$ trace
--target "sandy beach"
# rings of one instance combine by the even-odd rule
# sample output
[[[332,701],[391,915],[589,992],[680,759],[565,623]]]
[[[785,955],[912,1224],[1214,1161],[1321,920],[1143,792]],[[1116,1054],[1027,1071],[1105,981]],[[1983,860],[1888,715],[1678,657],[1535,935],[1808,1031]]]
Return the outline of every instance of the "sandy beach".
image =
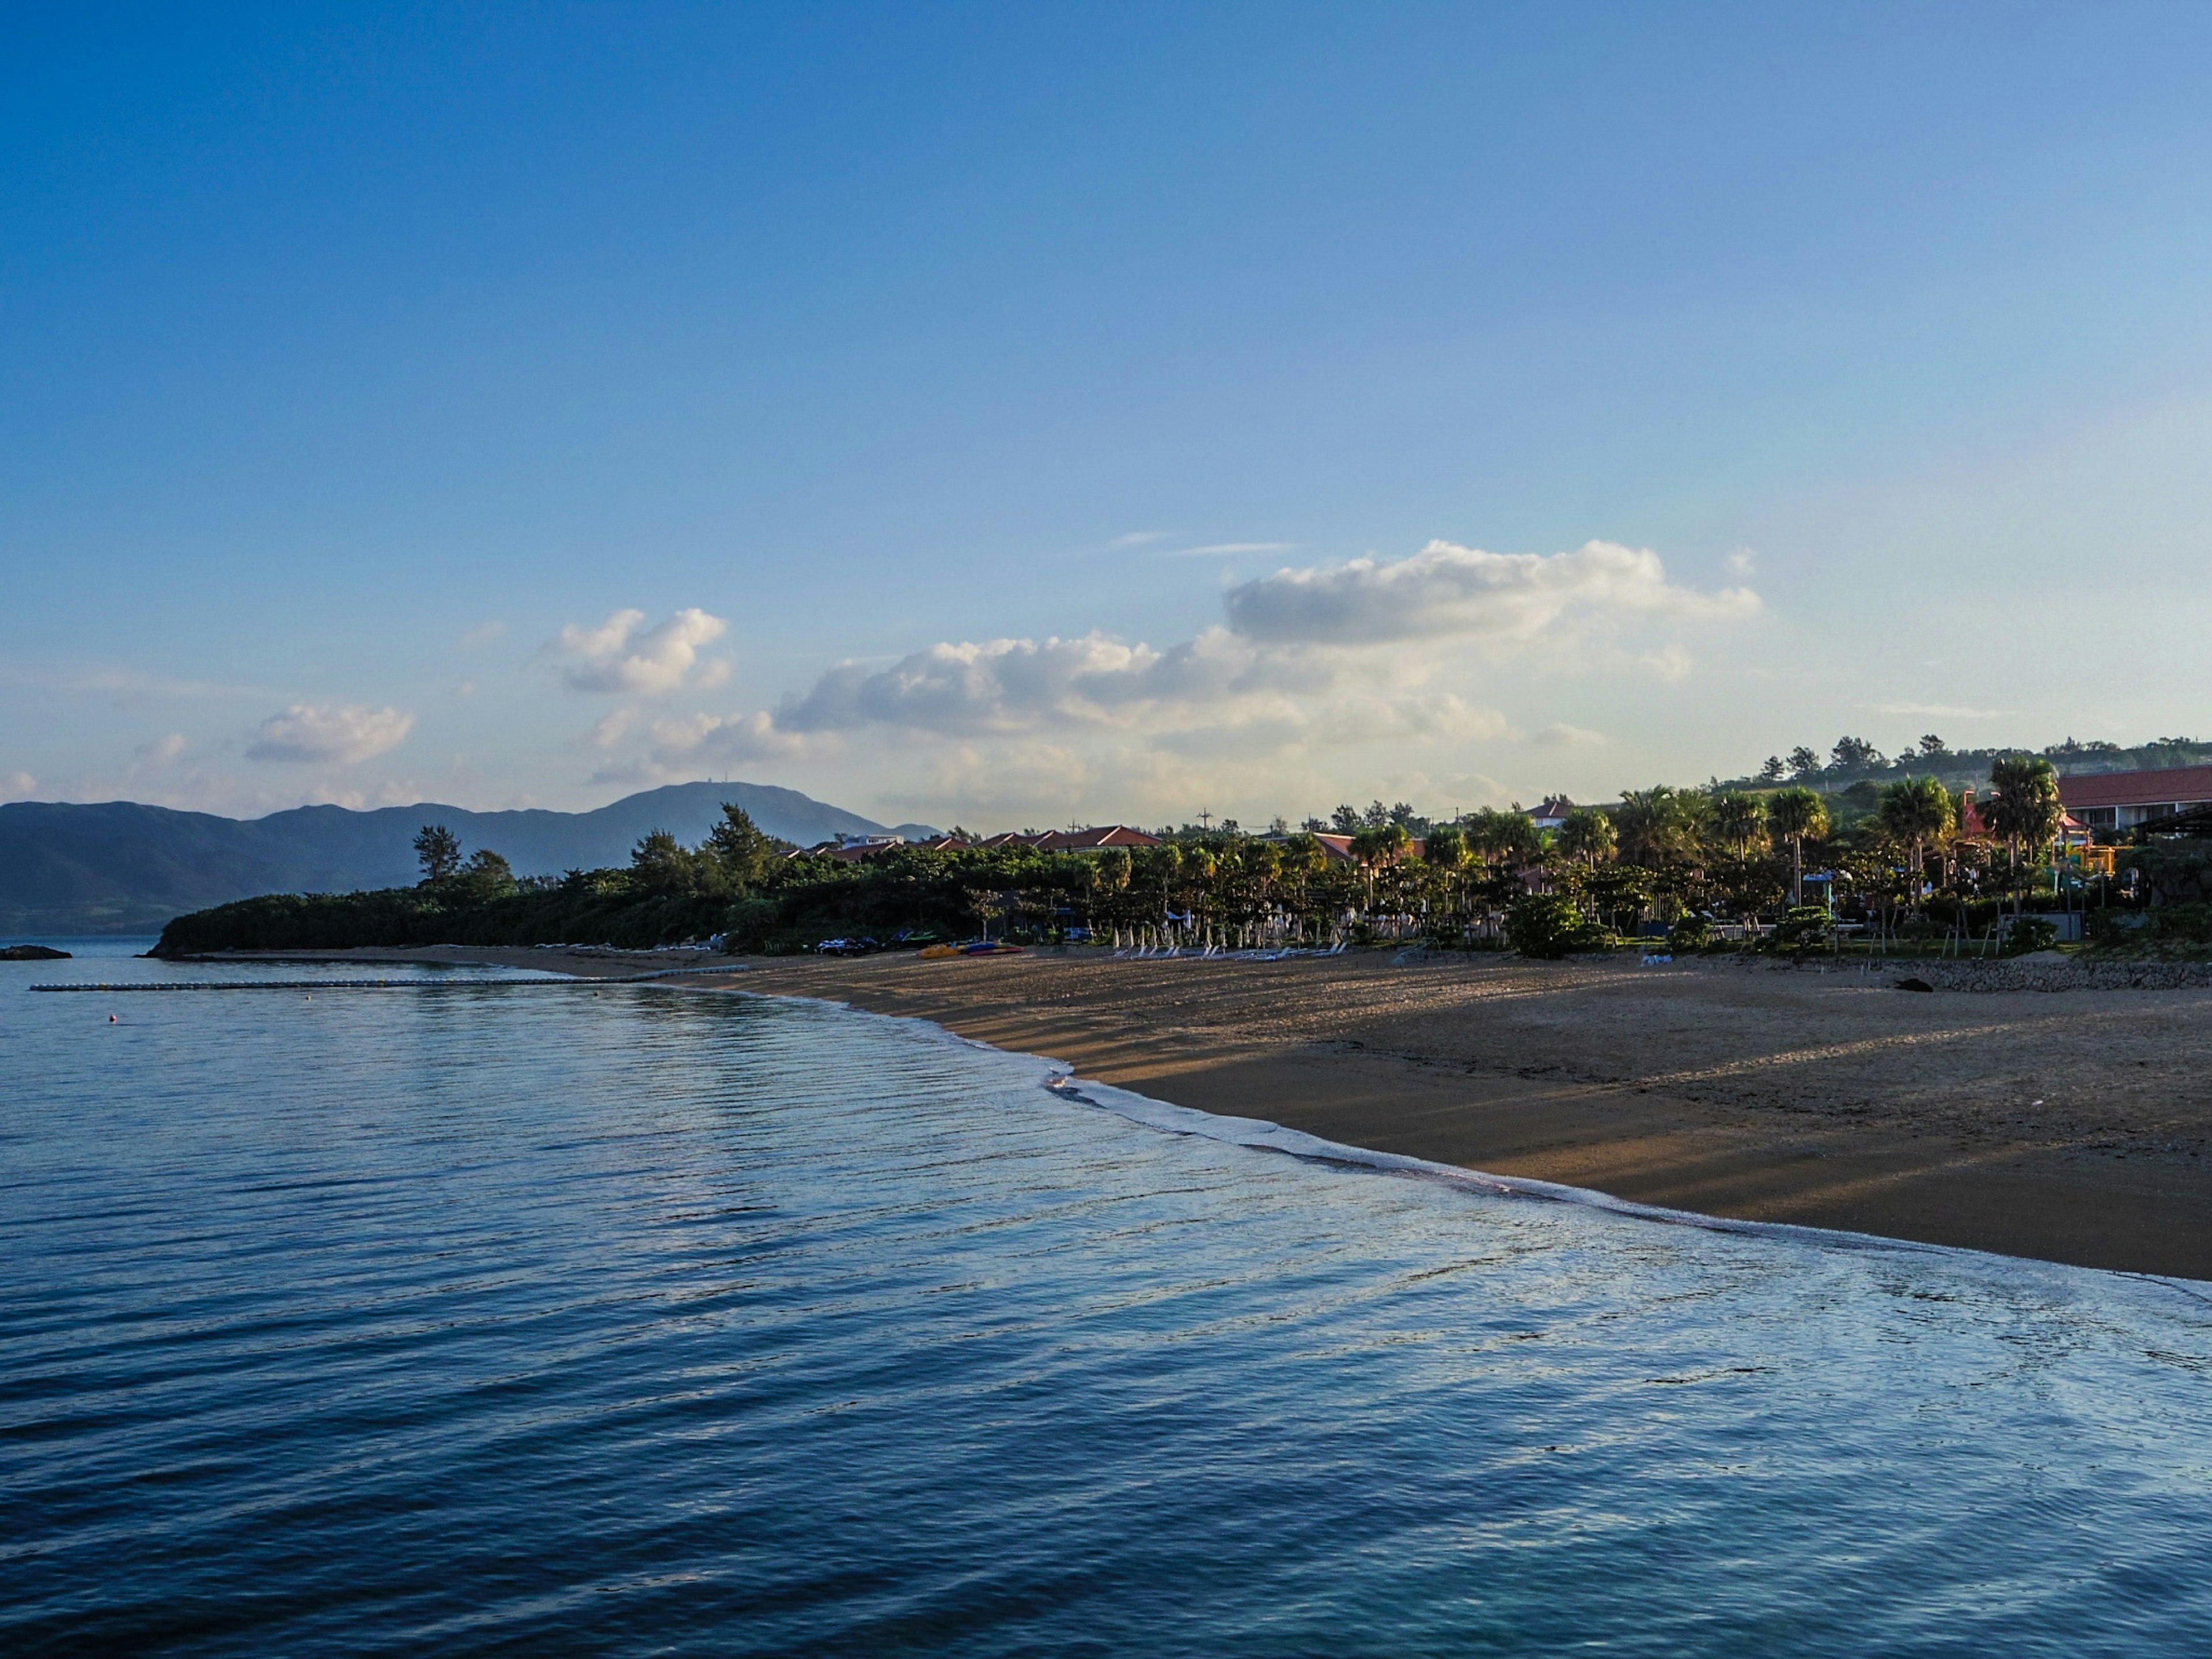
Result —
[[[750,960],[682,982],[836,1000],[863,1009],[928,1018],[976,1040],[1066,1060],[1080,1074],[1194,1108],[1260,1117],[1358,1146],[1599,1189],[1641,1201],[1717,1215],[1834,1227],[2097,1267],[2212,1279],[2212,986],[2198,969],[2084,972],[2070,963],[1834,971],[1716,960],[1644,969],[1628,958],[1541,964],[1509,957],[1120,961],[1039,953],[998,959]],[[455,949],[354,954],[478,960],[609,975],[670,965],[672,957]],[[1893,988],[1910,971],[1939,983],[1933,995]]]

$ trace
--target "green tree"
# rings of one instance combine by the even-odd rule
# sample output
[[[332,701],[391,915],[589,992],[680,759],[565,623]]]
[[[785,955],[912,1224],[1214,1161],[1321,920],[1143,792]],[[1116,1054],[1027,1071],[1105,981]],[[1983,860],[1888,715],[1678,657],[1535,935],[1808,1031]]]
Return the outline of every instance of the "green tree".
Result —
[[[656,829],[640,840],[632,851],[631,875],[635,883],[650,893],[672,895],[691,891],[696,884],[696,860],[695,855],[684,848],[672,832]]]
[[[740,894],[756,888],[776,862],[783,848],[758,828],[748,814],[736,805],[725,802],[721,807],[722,817],[711,830],[702,850],[730,886]]]
[[[1936,777],[1905,780],[1884,787],[1877,811],[1878,822],[1890,836],[1909,848],[1917,905],[1926,847],[1948,836],[1955,826],[1955,808],[1950,793]]]
[[[423,826],[412,842],[427,884],[436,884],[451,878],[460,866],[461,854],[459,838],[443,824]]]
[[[1424,840],[1422,857],[1425,864],[1449,873],[1461,869],[1469,861],[1470,854],[1465,833],[1455,824],[1434,828]]]
[[[1761,796],[1747,791],[1724,791],[1711,797],[1711,818],[1713,835],[1723,845],[1740,856],[1748,854],[1766,839],[1767,816],[1765,804]]]
[[[1568,812],[1557,836],[1557,847],[1561,854],[1594,869],[1598,864],[1610,860],[1616,853],[1618,839],[1613,818],[1596,807],[1577,807]]]
[[[481,848],[469,856],[444,884],[452,890],[453,901],[464,903],[483,903],[514,894],[517,885],[509,862],[501,855],[488,848]]]
[[[1508,866],[1528,863],[1540,852],[1540,837],[1526,812],[1500,809],[1482,809],[1468,816],[1462,823],[1471,852],[1486,864]]]
[[[1794,908],[1803,906],[1803,849],[1806,841],[1820,841],[1828,833],[1829,819],[1825,799],[1818,792],[1801,785],[1775,792],[1767,800],[1768,822],[1771,833],[1789,842],[1792,856],[1791,902]]]
[[[1823,769],[1820,757],[1813,749],[1807,745],[1799,745],[1792,750],[1788,757],[1789,774],[1794,778],[1800,779],[1818,774]]]
[[[2056,837],[2063,817],[2056,771],[2048,759],[2017,755],[2001,757],[1993,763],[1990,775],[1992,796],[1978,804],[1978,810],[1993,831],[2006,842],[2014,874],[2014,915],[2021,915],[2021,870],[2023,848],[2039,853]]]
[[[1630,862],[1653,868],[1693,860],[1708,806],[1703,795],[1663,785],[1640,791],[1625,791],[1614,818],[1620,856]]]
[[[1365,827],[1352,836],[1350,848],[1354,858],[1372,869],[1396,863],[1407,855],[1413,840],[1404,825],[1387,820],[1381,823]]]

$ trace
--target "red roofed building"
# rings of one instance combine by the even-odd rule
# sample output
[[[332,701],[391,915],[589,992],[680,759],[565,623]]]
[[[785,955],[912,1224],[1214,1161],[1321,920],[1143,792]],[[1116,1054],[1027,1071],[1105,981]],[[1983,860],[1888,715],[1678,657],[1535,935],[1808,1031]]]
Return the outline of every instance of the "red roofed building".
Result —
[[[1320,844],[1330,862],[1346,863],[1357,862],[1357,857],[1352,849],[1353,836],[1345,834],[1315,832],[1311,837]],[[1405,856],[1411,860],[1419,860],[1424,855],[1425,842],[1422,838],[1413,838],[1407,847]]]
[[[790,856],[827,857],[840,862],[855,862],[898,850],[906,844],[902,837],[891,835],[843,838],[823,842],[794,854]]]
[[[1160,838],[1125,825],[1110,825],[1073,830],[1048,832],[1034,842],[1041,850],[1049,852],[1091,852],[1117,848],[1134,850],[1162,845]]]
[[[2058,780],[2060,799],[2071,815],[2093,830],[2124,830],[2191,807],[2212,805],[2212,767],[2193,767],[2131,772],[2064,775]]]

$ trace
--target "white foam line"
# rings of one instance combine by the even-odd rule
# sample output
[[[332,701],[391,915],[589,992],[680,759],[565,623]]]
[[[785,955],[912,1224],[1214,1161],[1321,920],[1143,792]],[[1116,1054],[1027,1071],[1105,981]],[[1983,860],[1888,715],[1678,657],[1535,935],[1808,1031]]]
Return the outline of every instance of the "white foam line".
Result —
[[[1159,1132],[1192,1136],[1319,1163],[1431,1182],[1476,1194],[1572,1204],[1632,1219],[1728,1234],[1792,1241],[1823,1248],[1969,1259],[2047,1274],[2111,1273],[2161,1285],[2204,1301],[2191,1281],[2161,1275],[2085,1267],[1996,1252],[1799,1224],[1727,1218],[1636,1202],[1600,1191],[1531,1178],[1504,1176],[1337,1142],[1264,1120],[1213,1113],[1159,1100],[1108,1084],[1078,1078],[1073,1066],[1050,1057],[999,1048],[918,1016],[878,1013],[834,998],[751,991],[732,988],[700,988],[764,1000],[810,1002],[860,1016],[917,1027],[933,1039],[1034,1063],[1042,1070],[1039,1085],[1057,1097],[1104,1110]]]

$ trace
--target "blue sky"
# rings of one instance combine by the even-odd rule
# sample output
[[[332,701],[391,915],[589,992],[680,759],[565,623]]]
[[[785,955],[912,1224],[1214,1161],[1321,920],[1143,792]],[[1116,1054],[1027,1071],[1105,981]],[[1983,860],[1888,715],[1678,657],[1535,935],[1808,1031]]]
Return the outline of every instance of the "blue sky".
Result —
[[[18,12],[0,33],[0,797],[146,799],[246,813],[315,799],[583,806],[653,782],[713,775],[787,783],[886,817],[999,823],[1310,811],[1378,794],[1433,809],[1699,778],[1851,731],[1889,749],[1931,729],[1961,744],[2210,732],[2203,565],[2212,514],[2212,14],[2194,8],[813,7]]]

